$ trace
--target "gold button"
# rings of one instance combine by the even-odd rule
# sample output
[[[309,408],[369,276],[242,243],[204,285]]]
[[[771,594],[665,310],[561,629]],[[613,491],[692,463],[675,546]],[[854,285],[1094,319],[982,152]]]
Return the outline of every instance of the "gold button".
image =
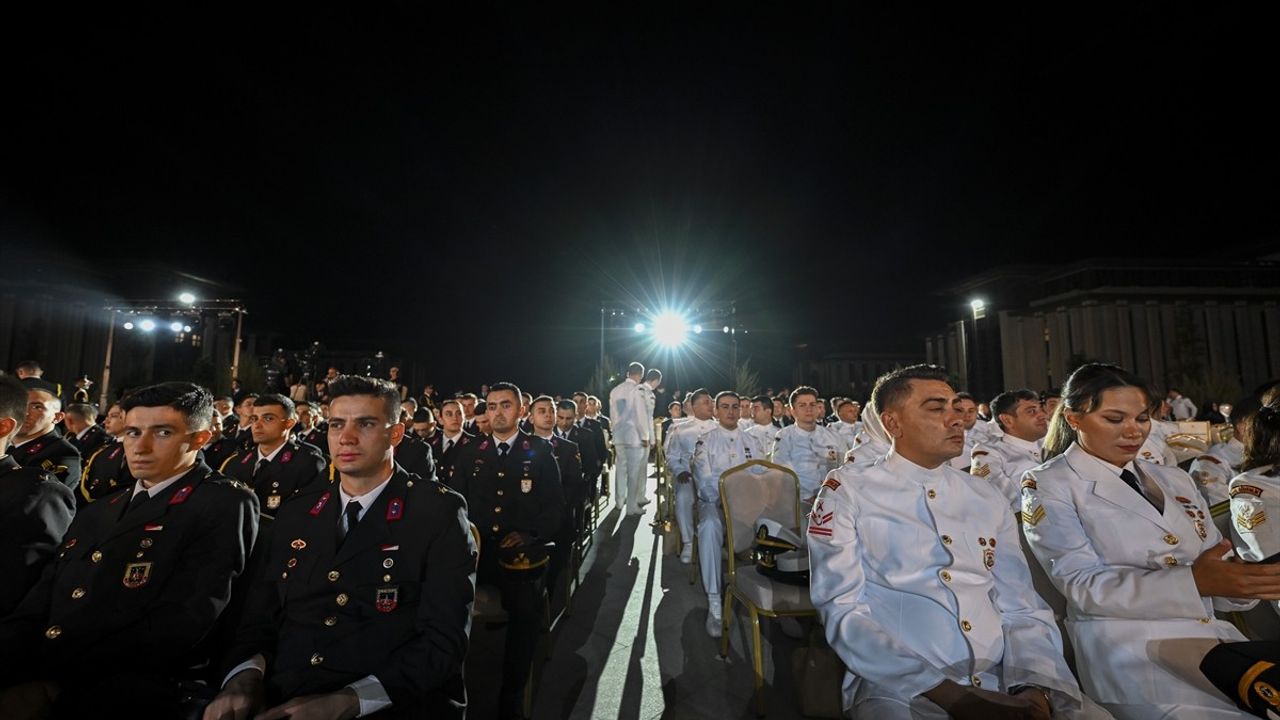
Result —
[[[78,587],[72,590],[71,595],[72,599],[81,599],[86,593],[86,589],[82,587]]]
[[[498,496],[502,496],[504,495],[504,491],[500,489],[496,491],[496,493]]]
[[[311,666],[317,666],[321,664],[324,660],[323,656],[318,653],[311,655],[310,662]]]
[[[494,512],[500,514],[502,511],[502,507],[498,506],[500,507],[495,507]]]
[[[152,547],[154,541],[150,538],[143,538],[140,542],[140,547],[145,549]]]
[[[286,571],[284,572],[282,572],[281,577],[283,579],[287,579],[288,575],[288,572]]]
[[[1171,556],[1166,556],[1164,559],[1164,564],[1170,567],[1178,565],[1178,560]]]
[[[383,564],[383,568],[389,569],[394,566],[394,560],[388,557],[384,559]]]
[[[58,638],[62,634],[62,630],[59,626],[55,625],[48,628],[45,632],[45,637],[48,639],[54,639]]]
[[[1211,620],[1210,618],[1203,618],[1199,619],[1199,622],[1203,624],[1208,624],[1212,621]]]
[[[930,499],[935,499],[937,494],[935,490],[931,489],[927,491],[927,497]]]
[[[344,606],[348,603],[349,599],[348,595],[344,593],[340,593],[335,599],[336,603],[340,606]]]
[[[97,563],[101,561],[103,555],[101,551],[95,551],[91,554],[90,558],[93,563]]]
[[[972,686],[976,688],[981,688],[982,684],[981,678],[976,675],[972,675],[971,680]]]
[[[391,574],[387,574],[383,576],[383,582],[390,582],[392,578]]]
[[[274,488],[278,488],[279,486],[279,482],[277,481],[272,483],[272,487]]]
[[[296,567],[297,563],[297,558],[290,558],[286,564],[288,568],[292,568]]]
[[[333,582],[338,580],[340,577],[340,573],[335,570],[331,570],[327,576],[329,581]]]
[[[503,478],[505,477],[505,473],[501,471],[500,470],[497,474],[498,479],[499,478]]]
[[[968,632],[972,630],[972,626],[970,622],[966,620],[962,620],[961,627],[963,631]]]
[[[952,544],[952,540],[950,536],[948,535],[943,535],[942,538],[942,542],[946,545],[950,545]]]
[[[140,558],[144,557],[144,551],[140,551],[136,553],[136,558]]]
[[[940,575],[944,582],[950,582],[952,578],[950,573],[946,570],[942,570]]]
[[[406,487],[410,487],[409,488],[413,487],[414,484],[412,480],[410,480],[406,482]]]
[[[1164,542],[1169,545],[1175,545],[1179,542],[1179,538],[1172,534],[1166,534],[1163,538]]]
[[[495,525],[492,526],[492,532],[496,533],[500,530],[499,526],[495,524]]]
[[[324,619],[324,625],[331,627],[336,625],[337,620],[336,616],[329,616]]]

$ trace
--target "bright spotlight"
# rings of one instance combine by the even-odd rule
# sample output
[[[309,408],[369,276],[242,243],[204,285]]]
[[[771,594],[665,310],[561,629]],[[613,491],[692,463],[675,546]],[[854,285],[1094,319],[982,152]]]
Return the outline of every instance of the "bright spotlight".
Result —
[[[192,330],[192,326],[188,325],[184,325],[182,328],[183,332],[190,333]]]
[[[703,331],[703,326],[700,324],[698,324],[694,326],[693,330],[695,334],[701,334]]]
[[[687,331],[687,325],[685,321],[680,315],[669,311],[660,314],[654,318],[654,331],[655,337],[660,344],[667,347],[676,347],[684,342]]]
[[[645,332],[646,327],[644,323],[637,323],[632,327],[636,333],[641,333]]]
[[[975,311],[979,311],[985,308],[985,301],[981,299],[973,299],[970,303],[971,308]]]
[[[193,304],[196,300],[196,296],[189,292],[182,292],[178,297],[179,301],[183,303],[188,305]]]
[[[727,326],[723,326],[722,331],[723,333],[727,334],[730,332],[730,328],[726,325]]]
[[[176,333],[180,333],[182,331],[183,325],[181,322],[174,321],[169,324],[169,328],[172,332]]]
[[[126,330],[133,330],[135,326],[132,321],[127,321],[123,323],[123,328]]]
[[[154,330],[157,324],[152,320],[148,319],[144,319],[138,325],[141,330],[145,332],[150,332]]]

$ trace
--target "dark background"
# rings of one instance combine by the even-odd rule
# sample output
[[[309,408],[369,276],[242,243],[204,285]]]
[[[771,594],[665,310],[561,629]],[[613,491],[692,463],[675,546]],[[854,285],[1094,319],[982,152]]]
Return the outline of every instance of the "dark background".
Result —
[[[998,263],[1064,261],[1104,255],[1251,257],[1275,250],[1276,149],[1274,23],[1247,4],[1146,3],[991,11],[899,5],[887,13],[843,6],[695,9],[664,2],[582,11],[482,6],[465,18],[410,2],[346,9],[284,8],[136,11],[100,16],[12,17],[4,30],[8,72],[0,162],[0,231],[12,274],[30,263],[72,261],[110,269],[102,290],[124,297],[138,296],[128,269],[144,261],[213,280],[249,304],[251,329],[279,331],[283,344],[378,349],[414,361],[444,386],[471,385],[503,376],[562,393],[583,382],[598,360],[600,302],[680,307],[733,300],[753,339],[739,347],[772,385],[786,385],[792,344],[821,340],[856,351],[920,352],[922,335],[966,312],[939,289]],[[611,345],[609,354],[673,364],[675,359]],[[681,363],[722,362],[692,350]]]

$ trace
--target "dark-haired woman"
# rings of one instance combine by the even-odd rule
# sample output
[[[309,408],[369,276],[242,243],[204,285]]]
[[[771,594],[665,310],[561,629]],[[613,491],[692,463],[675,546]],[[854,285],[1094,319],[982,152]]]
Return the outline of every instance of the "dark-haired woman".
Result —
[[[1150,430],[1152,395],[1142,380],[1114,365],[1090,364],[1077,369],[1068,380],[1045,442],[1046,463],[1026,473],[1021,484],[1023,529],[1032,550],[1068,604],[1066,625],[1074,645],[1081,683],[1086,692],[1119,718],[1242,718],[1237,706],[1204,679],[1197,666],[1204,654],[1219,642],[1246,639],[1231,625],[1214,619],[1214,610],[1247,610],[1255,601],[1229,598],[1280,598],[1280,565],[1250,565],[1223,559],[1231,547],[1223,541],[1194,482],[1184,471],[1136,459]]]
[[[1231,480],[1229,494],[1231,499],[1232,529],[1238,554],[1246,561],[1258,562],[1270,559],[1280,553],[1280,484],[1280,400],[1263,406],[1244,419],[1244,447],[1240,473]],[[1280,612],[1280,602],[1275,605]]]

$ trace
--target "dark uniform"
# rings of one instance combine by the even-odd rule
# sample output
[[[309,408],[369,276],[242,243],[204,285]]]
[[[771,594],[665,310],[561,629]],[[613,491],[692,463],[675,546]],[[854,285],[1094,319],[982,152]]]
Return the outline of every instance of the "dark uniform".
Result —
[[[126,455],[123,443],[113,438],[95,452],[89,459],[82,473],[76,496],[77,507],[82,507],[103,497],[122,487],[132,487],[135,481],[127,466]]]
[[[607,451],[603,436],[586,427],[575,424],[570,429],[566,437],[578,446],[585,491],[590,494],[592,500],[595,499],[595,481],[599,476],[603,468],[603,460]]]
[[[70,488],[75,489],[81,476],[81,456],[74,446],[64,438],[58,436],[53,430],[44,435],[29,441],[18,447],[10,447],[10,453],[22,466],[39,468],[55,475]]]
[[[262,513],[273,516],[284,501],[328,480],[328,462],[315,447],[294,442],[285,442],[273,459],[255,471],[262,456],[256,448],[230,456],[220,467],[220,471],[228,477],[244,483],[253,489],[258,498]]]
[[[447,448],[444,447],[448,441],[444,436],[443,432],[437,432],[428,443],[431,447],[433,456],[438,459],[437,468],[437,479],[452,487],[452,478],[454,474],[456,461],[463,448],[476,441],[476,436],[462,430],[455,442]]]
[[[108,435],[102,427],[95,424],[88,429],[82,438],[78,438],[75,434],[69,434],[65,438],[77,451],[82,459],[89,457],[108,440]]]
[[[38,579],[47,561],[52,557],[75,513],[75,503],[72,492],[53,475],[42,470],[22,467],[9,455],[0,456],[0,579],[0,617],[9,614]]]
[[[543,439],[551,444],[559,470],[564,500],[564,513],[559,532],[555,536],[556,545],[548,572],[548,583],[551,588],[556,587],[556,580],[559,574],[569,562],[572,549],[577,537],[581,530],[584,516],[586,493],[585,484],[583,480],[582,463],[579,446],[571,440],[553,434],[549,439]]]
[[[435,480],[437,472],[432,450],[429,444],[410,433],[406,433],[401,441],[394,449],[395,462],[411,474],[427,479]]]
[[[521,698],[530,671],[542,614],[541,585],[537,580],[504,570],[499,564],[501,542],[512,530],[532,535],[534,549],[554,539],[561,528],[564,501],[559,472],[550,443],[536,437],[517,432],[508,442],[509,450],[501,457],[499,443],[489,435],[462,448],[456,461],[451,484],[466,500],[470,519],[478,528],[481,538],[481,551],[476,582],[498,586],[503,607],[509,616],[499,704],[500,713],[519,714],[522,705]]]
[[[252,435],[252,424],[243,428],[235,427],[230,431],[224,431],[224,436],[231,437],[238,448],[237,452],[245,452],[254,449],[256,445]]]
[[[178,683],[182,671],[208,660],[196,651],[198,642],[209,632],[229,598],[233,579],[243,570],[258,529],[257,499],[245,488],[222,477],[200,462],[150,499],[144,491],[131,503],[134,487],[123,488],[99,502],[88,505],[76,515],[53,560],[13,614],[0,621],[0,677],[9,683],[36,680],[60,683],[57,712],[69,717],[173,717],[178,700]]]
[[[394,717],[461,717],[466,704],[462,670],[467,648],[476,551],[462,498],[436,482],[415,477],[399,467],[340,545],[336,536],[344,508],[337,482],[309,491],[286,504],[274,519],[264,578],[252,590],[233,650],[226,656],[226,671],[260,653],[267,659],[267,707],[301,695],[334,692],[363,677],[375,675],[394,704],[387,712]]]
[[[301,442],[311,445],[319,449],[326,457],[330,457],[330,452],[328,442],[327,432],[316,427],[307,432],[296,434],[296,439]]]
[[[232,455],[239,451],[239,447],[235,440],[224,435],[217,440],[207,444],[200,450],[203,454],[205,463],[215,468],[219,468]]]
[[[609,445],[607,439],[607,430],[598,419],[587,417],[583,417],[577,421],[577,427],[592,434],[591,442],[594,446],[598,464],[583,468],[589,473],[594,470],[594,474],[588,474],[587,478],[591,485],[593,501],[600,494],[596,491],[601,489],[604,494],[608,495],[608,484],[605,478],[601,484],[595,481],[602,478],[605,467],[609,460]],[[580,446],[588,443],[579,441]]]

